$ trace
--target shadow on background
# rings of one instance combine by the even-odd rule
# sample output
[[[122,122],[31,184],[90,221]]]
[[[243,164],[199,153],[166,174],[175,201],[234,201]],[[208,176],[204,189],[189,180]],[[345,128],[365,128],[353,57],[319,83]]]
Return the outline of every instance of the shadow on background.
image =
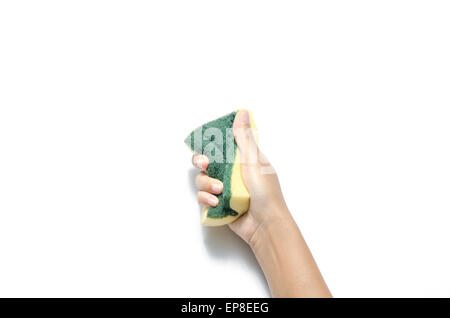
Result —
[[[261,283],[261,285],[265,287],[265,292],[269,298],[270,296],[270,291],[269,289],[263,273],[250,247],[240,238],[226,226],[214,227],[210,227],[202,226],[203,241],[207,250],[208,254],[215,258],[224,259],[236,258],[244,262],[245,266],[255,273],[255,274]],[[195,183],[195,178],[198,172],[198,169],[192,168],[189,172],[189,182],[192,194],[197,196],[197,189]],[[200,214],[202,208],[200,206],[199,212]]]

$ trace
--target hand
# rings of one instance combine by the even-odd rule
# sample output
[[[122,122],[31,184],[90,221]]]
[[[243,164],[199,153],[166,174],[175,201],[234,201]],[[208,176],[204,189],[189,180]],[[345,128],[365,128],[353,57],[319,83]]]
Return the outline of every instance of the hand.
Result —
[[[250,195],[250,206],[248,212],[229,224],[230,228],[245,241],[250,245],[267,279],[272,295],[276,297],[332,297],[307,245],[300,231],[286,206],[275,171],[258,149],[254,136],[250,128],[249,115],[247,111],[239,111],[235,119],[233,128],[234,136],[240,152],[242,178]],[[196,180],[197,187],[199,188],[198,197],[199,202],[207,206],[215,206],[219,203],[215,194],[220,194],[223,189],[222,183],[218,180],[208,177],[205,172],[208,166],[208,160],[206,156],[200,155],[193,155],[193,162],[201,171]]]
[[[229,224],[230,228],[247,243],[251,244],[253,238],[260,227],[283,218],[290,217],[281,190],[277,176],[273,168],[260,151],[257,145],[252,131],[250,127],[249,115],[247,111],[241,109],[236,116],[233,128],[234,136],[241,155],[241,171],[244,183],[250,195],[250,206],[248,212],[233,222]],[[193,164],[201,170],[196,179],[196,184],[199,190],[198,195],[198,202],[206,206],[215,206],[219,203],[215,194],[220,194],[223,189],[223,185],[221,181],[207,176],[206,171],[208,164],[208,159],[206,156],[197,154],[193,156]]]

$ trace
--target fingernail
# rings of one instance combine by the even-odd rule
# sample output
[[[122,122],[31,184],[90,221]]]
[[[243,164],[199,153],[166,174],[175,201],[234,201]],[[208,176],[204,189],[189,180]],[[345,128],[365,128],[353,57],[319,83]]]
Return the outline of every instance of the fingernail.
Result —
[[[203,160],[199,158],[198,157],[195,161],[195,165],[200,169],[203,169]]]
[[[219,194],[222,190],[222,184],[220,183],[215,183],[213,184],[212,185],[212,190],[215,192],[219,192]]]
[[[212,197],[208,198],[208,204],[211,206],[216,206],[218,203],[218,199],[215,197]]]

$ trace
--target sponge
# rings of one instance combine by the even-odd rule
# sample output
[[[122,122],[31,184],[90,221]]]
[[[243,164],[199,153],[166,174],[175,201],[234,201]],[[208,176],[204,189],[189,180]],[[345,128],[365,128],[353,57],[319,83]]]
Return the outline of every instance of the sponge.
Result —
[[[250,196],[244,183],[241,174],[240,153],[233,135],[233,124],[238,110],[203,125],[192,131],[184,141],[193,152],[206,155],[210,161],[206,171],[209,176],[223,182],[223,190],[221,194],[217,195],[219,202],[216,207],[204,207],[202,211],[201,224],[207,226],[221,226],[232,222],[248,211],[250,202]],[[252,129],[256,129],[251,113],[249,111],[250,124]]]

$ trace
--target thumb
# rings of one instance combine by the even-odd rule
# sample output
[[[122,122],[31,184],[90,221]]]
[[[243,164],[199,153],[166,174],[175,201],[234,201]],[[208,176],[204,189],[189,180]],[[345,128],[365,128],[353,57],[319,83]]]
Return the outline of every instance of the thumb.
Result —
[[[233,133],[241,155],[241,164],[246,165],[257,165],[258,161],[258,147],[251,127],[249,114],[247,110],[239,110],[235,118],[233,125]]]

